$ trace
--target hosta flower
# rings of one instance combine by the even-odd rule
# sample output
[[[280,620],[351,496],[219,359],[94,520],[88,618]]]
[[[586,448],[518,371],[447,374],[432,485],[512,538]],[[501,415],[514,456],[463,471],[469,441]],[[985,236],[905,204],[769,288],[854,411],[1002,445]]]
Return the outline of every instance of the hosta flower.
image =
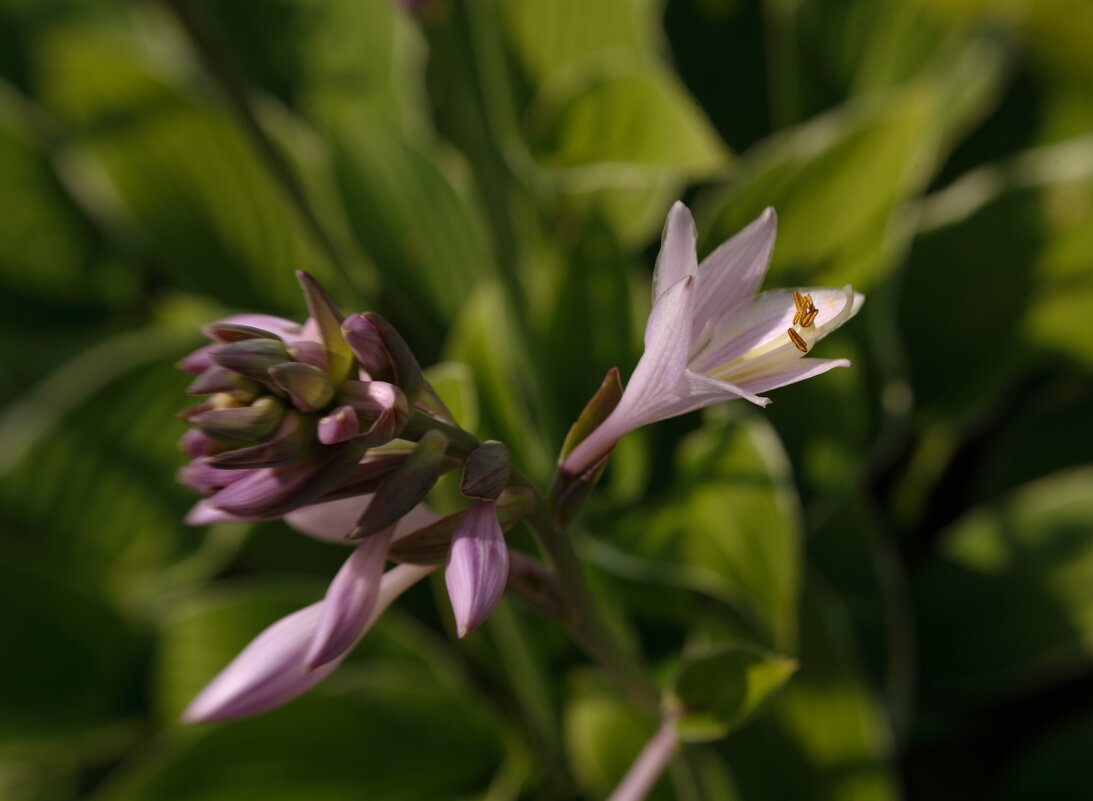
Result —
[[[617,406],[602,424],[567,456],[561,469],[571,475],[583,473],[605,456],[622,436],[635,428],[728,400],[743,398],[762,406],[770,402],[760,394],[850,364],[846,359],[803,358],[815,343],[850,319],[859,309],[864,297],[847,286],[842,289],[814,288],[757,292],[770,262],[776,231],[776,217],[772,208],[709,255],[700,265],[697,260],[694,222],[687,208],[678,201],[668,214],[654,278],[653,305],[645,331],[645,349]]]

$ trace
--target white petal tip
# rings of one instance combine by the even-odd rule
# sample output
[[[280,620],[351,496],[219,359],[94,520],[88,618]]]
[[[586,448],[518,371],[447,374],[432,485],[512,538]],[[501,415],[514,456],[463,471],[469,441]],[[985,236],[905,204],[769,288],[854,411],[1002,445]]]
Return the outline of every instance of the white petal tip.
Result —
[[[760,222],[765,223],[777,223],[777,213],[773,207],[766,207],[761,214],[759,218]]]

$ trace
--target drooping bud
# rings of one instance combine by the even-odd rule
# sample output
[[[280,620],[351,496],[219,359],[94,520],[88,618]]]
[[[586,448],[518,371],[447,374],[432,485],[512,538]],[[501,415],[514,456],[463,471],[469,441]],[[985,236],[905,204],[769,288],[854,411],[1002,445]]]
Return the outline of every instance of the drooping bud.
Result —
[[[448,442],[447,437],[439,431],[431,430],[421,437],[404,462],[387,476],[377,489],[369,505],[348,537],[351,541],[361,539],[391,526],[423,500],[440,475]]]
[[[267,394],[249,405],[232,408],[212,408],[189,417],[188,423],[211,437],[229,445],[244,446],[259,441],[273,431],[279,424],[285,407],[280,400]]]
[[[268,369],[289,360],[288,353],[284,343],[279,340],[267,339],[248,339],[225,344],[215,349],[210,355],[215,363],[244,376],[260,381],[269,381]]]
[[[445,579],[456,623],[458,637],[463,638],[488,618],[503,595],[507,580],[509,567],[509,556],[497,515],[495,502],[474,500],[464,519],[454,533],[445,571]]]
[[[469,455],[463,470],[460,491],[465,497],[478,500],[495,501],[508,484],[511,465],[511,459],[508,449],[503,443],[495,441],[486,441]]]
[[[334,384],[339,384],[349,376],[353,360],[352,352],[341,334],[342,315],[321,285],[310,275],[303,271],[297,271],[297,277],[306,300],[311,318],[316,325],[327,355],[327,368]]]
[[[269,367],[269,374],[274,383],[287,393],[293,404],[302,412],[311,412],[320,410],[329,404],[334,395],[334,387],[327,373],[319,368],[307,364],[289,361]]]
[[[373,379],[383,380],[398,386],[412,405],[423,390],[425,380],[418,362],[407,344],[393,327],[383,318],[377,314],[369,312],[351,316],[342,324],[342,333],[361,365]]]
[[[227,392],[240,401],[248,402],[264,392],[260,384],[220,365],[213,364],[196,378],[187,388],[186,393],[193,395],[211,395],[216,393]]]
[[[286,465],[308,453],[315,443],[315,431],[313,421],[293,410],[287,410],[284,415],[278,428],[270,438],[253,446],[221,452],[209,458],[209,463],[216,467],[229,469],[270,467]]]
[[[328,415],[320,419],[318,426],[318,440],[324,444],[329,445],[348,440],[359,434],[359,420],[353,407],[349,405],[343,405],[338,407]]]

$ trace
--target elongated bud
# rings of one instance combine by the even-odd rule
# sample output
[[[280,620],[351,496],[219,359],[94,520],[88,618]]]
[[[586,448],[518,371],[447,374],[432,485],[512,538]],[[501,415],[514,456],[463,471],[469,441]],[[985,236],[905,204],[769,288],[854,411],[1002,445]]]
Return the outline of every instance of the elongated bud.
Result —
[[[387,381],[399,387],[412,404],[423,390],[425,382],[420,366],[406,342],[386,320],[377,314],[370,312],[351,316],[342,324],[342,332],[358,361],[372,378]]]
[[[190,489],[202,495],[210,495],[231,484],[245,477],[245,472],[237,470],[230,470],[220,469],[215,466],[207,459],[195,459],[178,469],[176,476],[179,482]]]
[[[338,407],[329,414],[321,419],[318,424],[318,440],[324,444],[330,445],[351,439],[359,434],[359,419],[353,407],[348,405],[343,405]]]
[[[488,618],[503,595],[507,580],[509,567],[509,555],[498,520],[495,502],[474,500],[466,516],[454,533],[445,571],[445,579],[456,623],[458,637],[463,638]]]
[[[250,405],[233,408],[213,408],[190,417],[187,422],[211,437],[229,445],[246,445],[256,442],[271,433],[279,425],[284,409],[282,402],[273,396],[265,395]]]
[[[287,393],[294,406],[302,412],[310,412],[317,411],[327,406],[334,396],[334,387],[327,373],[314,366],[297,362],[286,362],[269,367],[269,374],[274,383]]]
[[[324,502],[372,494],[376,492],[387,476],[405,462],[409,455],[409,451],[400,453],[373,452],[351,470],[349,475],[342,484],[323,495],[318,501]],[[441,473],[447,469],[451,469],[452,465],[444,464]]]
[[[353,354],[341,334],[341,324],[343,316],[324,289],[314,277],[303,271],[297,271],[296,275],[306,300],[310,315],[318,329],[319,335],[326,350],[327,368],[334,384],[339,384],[349,376],[353,360]]]
[[[289,360],[288,353],[283,341],[270,339],[249,339],[225,344],[212,351],[210,355],[215,363],[244,376],[260,381],[269,381],[268,369]]]
[[[188,428],[180,439],[178,445],[183,454],[192,459],[213,455],[224,448],[223,444],[213,439],[198,429]]]
[[[278,428],[270,438],[254,446],[221,452],[209,458],[209,463],[216,467],[231,469],[283,466],[307,454],[315,445],[315,431],[313,421],[293,410],[288,410],[284,415]]]
[[[503,443],[495,441],[487,441],[474,450],[467,459],[462,476],[460,492],[466,497],[478,500],[492,501],[497,499],[508,483],[511,466],[511,459],[508,449]]]
[[[202,332],[209,338],[220,342],[227,343],[251,339],[281,339],[277,334],[253,326],[223,321],[218,321],[201,327]]]
[[[248,402],[264,392],[262,385],[235,372],[219,365],[213,364],[194,380],[185,391],[190,395],[211,395],[216,393],[225,392],[230,394],[237,399]]]
[[[384,479],[376,491],[371,502],[360,518],[356,527],[349,535],[349,539],[361,539],[391,526],[423,500],[441,473],[448,440],[440,431],[432,430],[423,435],[404,462]]]
[[[341,384],[336,397],[337,403],[352,406],[361,425],[367,420],[373,421],[364,433],[368,446],[374,447],[389,441],[403,431],[409,417],[409,405],[405,396],[399,388],[392,384],[382,381],[363,382],[357,381],[348,381]]]

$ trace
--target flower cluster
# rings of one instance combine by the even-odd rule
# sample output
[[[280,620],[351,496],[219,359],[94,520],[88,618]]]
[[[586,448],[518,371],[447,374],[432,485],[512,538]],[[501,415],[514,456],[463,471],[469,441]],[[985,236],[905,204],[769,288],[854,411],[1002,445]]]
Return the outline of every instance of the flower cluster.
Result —
[[[196,376],[187,392],[207,398],[181,413],[190,427],[179,444],[190,460],[179,472],[180,481],[203,497],[186,518],[192,524],[281,518],[305,534],[355,547],[320,602],[280,620],[261,634],[197,696],[184,715],[192,723],[254,715],[285,703],[315,685],[339,664],[396,596],[443,563],[459,636],[479,626],[496,606],[506,586],[509,559],[501,529],[527,512],[526,493],[509,488],[509,456],[501,442],[480,443],[461,429],[425,380],[415,357],[397,332],[379,316],[368,312],[344,318],[312,276],[299,274],[311,317],[303,325],[269,315],[235,315],[204,328],[212,343],[184,358],[179,367]],[[462,493],[471,501],[468,509],[440,519],[421,503],[440,475],[463,464]],[[403,563],[384,573],[388,559]]]

